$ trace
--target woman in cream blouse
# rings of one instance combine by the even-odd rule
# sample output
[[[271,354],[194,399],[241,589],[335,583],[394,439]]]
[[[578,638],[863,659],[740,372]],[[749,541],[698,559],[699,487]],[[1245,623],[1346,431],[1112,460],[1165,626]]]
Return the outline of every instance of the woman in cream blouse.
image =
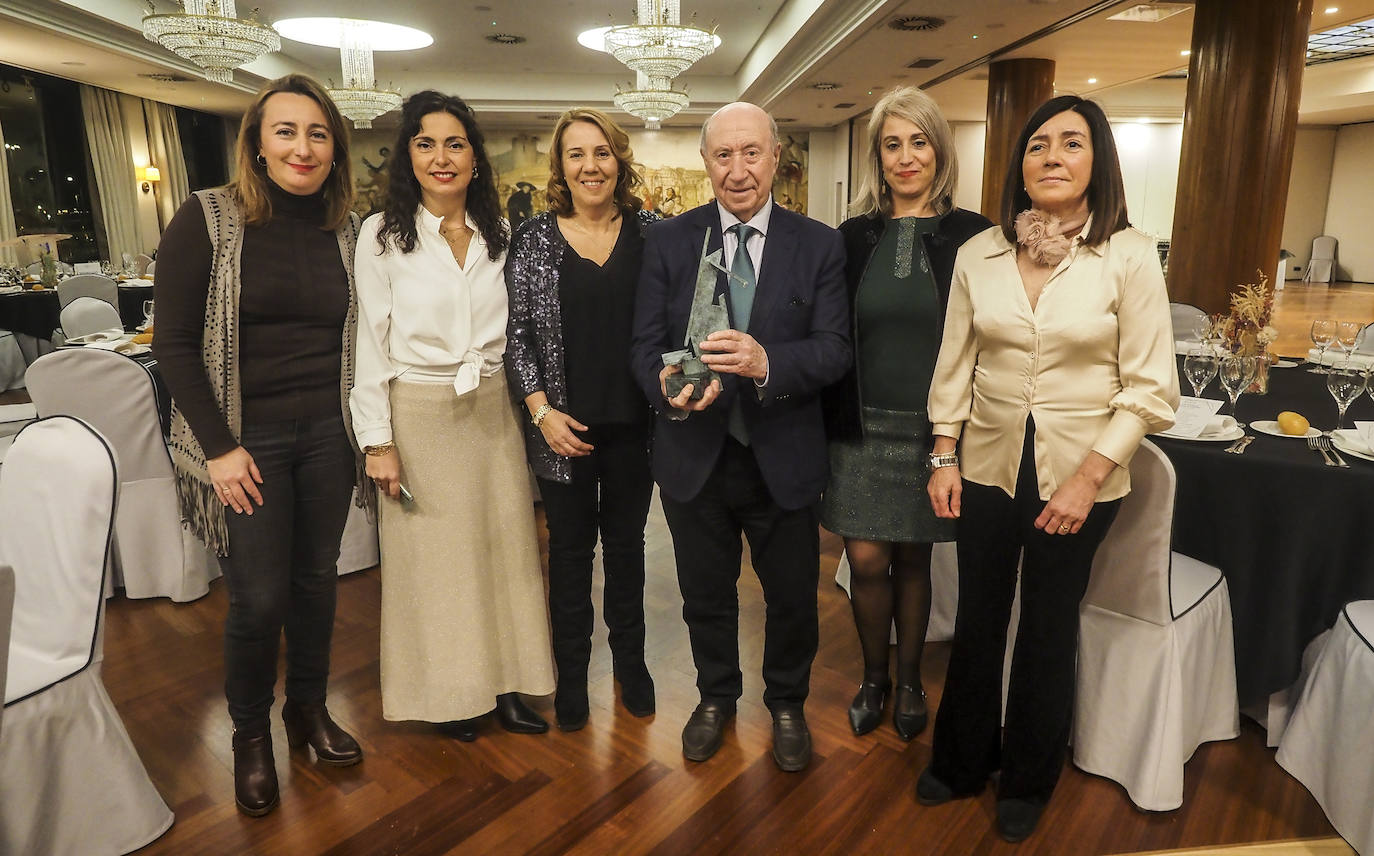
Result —
[[[357,376],[350,402],[355,432],[367,455],[367,472],[380,492],[382,568],[381,685],[385,719],[447,722],[458,739],[475,739],[473,719],[495,708],[501,727],[518,733],[542,733],[548,726],[516,694],[546,695],[554,688],[542,579],[522,437],[507,390],[503,359],[506,344],[507,300],[503,269],[509,239],[480,129],[469,107],[459,98],[427,90],[411,96],[402,107],[401,128],[387,166],[390,177],[386,209],[363,222],[355,264],[360,307]]]
[[[917,797],[928,806],[979,792],[999,768],[997,827],[1004,839],[1019,842],[1033,832],[1063,765],[1072,712],[1079,603],[1087,587],[1092,558],[1130,487],[1127,464],[1144,435],[1171,427],[1179,395],[1165,286],[1152,240],[1128,224],[1121,174],[1110,128],[1099,106],[1074,96],[1061,96],[1043,104],[1026,122],[1007,170],[1000,224],[965,243],[956,262],[941,350],[928,400],[935,441],[928,492],[938,516],[958,519],[959,609],[946,682],[934,732],[932,762],[917,781]],[[1011,670],[1004,735],[999,701],[1007,625],[1021,559],[1021,616]]]

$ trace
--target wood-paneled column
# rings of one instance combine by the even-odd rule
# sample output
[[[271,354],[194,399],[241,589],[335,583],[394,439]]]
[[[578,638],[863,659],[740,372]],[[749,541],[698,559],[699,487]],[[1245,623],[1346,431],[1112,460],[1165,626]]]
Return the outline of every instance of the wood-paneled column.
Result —
[[[1013,147],[1025,121],[1037,107],[1054,96],[1055,62],[1047,59],[1027,58],[996,61],[989,64],[988,96],[982,191],[982,214],[998,222],[1005,173]]]
[[[1312,0],[1247,0],[1243,14],[1232,0],[1196,0],[1189,75],[1168,278],[1171,300],[1196,305],[1208,312],[1229,311],[1229,295],[1237,284],[1257,281],[1257,269],[1272,277],[1276,271],[1290,175]]]

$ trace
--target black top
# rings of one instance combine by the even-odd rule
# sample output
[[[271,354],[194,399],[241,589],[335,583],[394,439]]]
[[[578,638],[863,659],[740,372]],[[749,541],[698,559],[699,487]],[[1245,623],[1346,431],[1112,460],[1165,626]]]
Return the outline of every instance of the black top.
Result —
[[[630,350],[634,295],[643,255],[644,237],[631,217],[622,217],[618,239],[605,265],[598,265],[580,255],[569,245],[560,262],[558,286],[569,414],[587,426],[647,422],[649,413],[634,381],[626,357]]]
[[[864,274],[855,305],[856,355],[862,405],[889,410],[924,413],[927,409],[928,392],[942,335],[940,303],[929,260],[916,240],[938,229],[940,217],[909,217],[892,220],[883,233]]]
[[[268,182],[273,218],[264,225],[245,227],[241,255],[238,357],[244,424],[340,415],[342,332],[349,308],[348,279],[335,232],[321,228],[326,209],[322,193],[297,197]],[[202,346],[206,300],[214,256],[200,200],[193,196],[183,204],[165,230],[159,245],[156,282],[157,320],[155,348],[168,387],[208,458],[218,457],[238,446],[214,397],[203,363]]]

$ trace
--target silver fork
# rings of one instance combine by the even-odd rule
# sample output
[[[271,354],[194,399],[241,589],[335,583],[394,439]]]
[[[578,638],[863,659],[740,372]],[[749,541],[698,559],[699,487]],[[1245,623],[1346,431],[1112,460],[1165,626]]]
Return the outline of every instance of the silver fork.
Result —
[[[1323,436],[1319,438],[1316,438],[1319,449],[1324,452],[1329,452],[1331,456],[1335,459],[1337,466],[1348,468],[1348,464],[1333,447],[1330,436]]]
[[[1255,439],[1253,435],[1247,435],[1238,439],[1225,449],[1225,452],[1239,455],[1243,454],[1250,443]]]
[[[1339,466],[1327,451],[1328,445],[1325,449],[1319,441],[1325,438],[1317,437],[1310,437],[1306,439],[1309,449],[1318,451],[1324,459],[1326,465],[1334,467]]]

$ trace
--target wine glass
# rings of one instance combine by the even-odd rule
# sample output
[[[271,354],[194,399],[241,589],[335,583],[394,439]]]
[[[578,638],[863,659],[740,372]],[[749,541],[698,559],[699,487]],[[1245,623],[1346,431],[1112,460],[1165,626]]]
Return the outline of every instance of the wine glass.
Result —
[[[1331,368],[1327,374],[1327,388],[1335,400],[1338,408],[1338,418],[1335,430],[1341,430],[1341,423],[1350,404],[1364,392],[1368,383],[1367,374],[1347,361],[1343,365]],[[1322,432],[1329,435],[1333,432]]]
[[[143,314],[145,321],[145,326],[151,326],[153,322],[155,300],[151,299],[143,300],[142,307]]]
[[[1254,381],[1258,373],[1259,358],[1253,355],[1229,354],[1221,359],[1218,373],[1223,387],[1230,401],[1232,418],[1236,416],[1236,404],[1240,396]],[[1244,427],[1244,423],[1237,421],[1238,427]]]
[[[1337,326],[1334,320],[1328,319],[1313,320],[1310,333],[1311,339],[1319,352],[1317,363],[1315,367],[1309,370],[1314,373],[1325,373],[1326,369],[1322,364],[1325,352],[1335,340]]]
[[[1219,363],[1216,352],[1209,347],[1203,347],[1192,350],[1185,358],[1184,365],[1185,374],[1193,388],[1196,397],[1200,397],[1202,391],[1218,373]]]
[[[1344,354],[1347,361],[1359,345],[1363,335],[1363,324],[1355,321],[1342,321],[1337,323],[1334,342]]]

